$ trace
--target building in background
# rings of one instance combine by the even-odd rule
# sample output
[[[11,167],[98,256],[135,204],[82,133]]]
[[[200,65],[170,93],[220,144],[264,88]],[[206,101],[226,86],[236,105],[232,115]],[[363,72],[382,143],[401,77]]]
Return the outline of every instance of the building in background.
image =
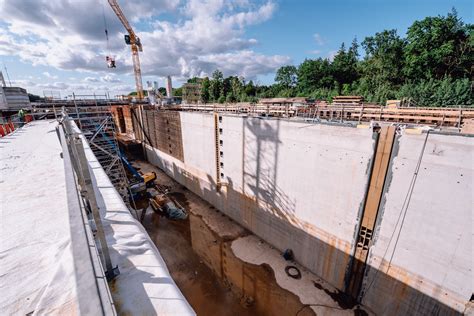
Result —
[[[27,109],[31,109],[31,105],[29,99],[27,91],[25,89],[18,87],[7,87],[3,75],[0,71],[0,111],[5,112],[11,112],[20,110],[22,108]]]

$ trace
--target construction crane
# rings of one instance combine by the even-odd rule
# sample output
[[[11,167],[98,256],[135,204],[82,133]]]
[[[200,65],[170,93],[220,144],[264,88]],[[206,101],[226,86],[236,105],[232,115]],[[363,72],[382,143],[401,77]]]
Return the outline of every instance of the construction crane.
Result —
[[[123,13],[123,12],[116,0],[107,0],[112,9],[119,19],[129,34],[124,36],[126,44],[131,45],[133,65],[137,92],[137,96],[139,100],[143,100],[143,89],[141,71],[138,51],[142,52],[142,45],[139,38],[136,35],[128,21]]]

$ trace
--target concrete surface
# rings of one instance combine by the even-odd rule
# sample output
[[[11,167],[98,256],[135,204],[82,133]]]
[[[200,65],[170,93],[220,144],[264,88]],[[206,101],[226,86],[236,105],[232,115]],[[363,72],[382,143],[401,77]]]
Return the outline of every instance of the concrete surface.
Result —
[[[408,208],[403,206],[421,154],[423,145],[427,135],[406,135],[399,137],[399,143],[395,148],[398,152],[391,165],[391,175],[387,184],[375,243],[371,250],[369,264],[372,268],[366,278],[364,302],[384,311],[396,309],[399,313],[406,314],[411,310],[419,308],[427,314],[432,314],[439,310],[446,314],[450,308],[462,314],[473,292],[473,272],[473,250],[472,246],[474,199],[474,138],[469,137],[429,134]],[[442,304],[425,304],[427,295]],[[388,283],[385,275],[395,280]],[[386,299],[380,300],[381,292]],[[405,301],[410,296],[409,303]]]
[[[374,149],[372,130],[323,124],[309,124],[301,122],[222,115],[217,128],[221,142],[216,149],[213,114],[181,111],[184,163],[150,147],[147,149],[150,162],[160,167],[176,180],[279,250],[292,249],[298,262],[339,290],[344,290],[349,263],[356,241],[356,227],[360,220],[360,211],[369,177],[369,167]],[[394,310],[403,313],[426,315],[436,312],[455,314],[473,310],[469,301],[473,291],[472,284],[465,280],[472,280],[473,166],[474,138],[464,136],[430,135],[421,167],[390,269],[380,263],[382,257],[389,261],[392,251],[389,247],[388,258],[384,254],[393,231],[398,236],[396,223],[412,177],[425,135],[404,134],[395,144],[376,226],[376,237],[372,242],[368,263],[371,268],[363,280],[363,303],[377,313],[384,314]],[[222,186],[219,188],[216,178],[216,150],[221,153]]]

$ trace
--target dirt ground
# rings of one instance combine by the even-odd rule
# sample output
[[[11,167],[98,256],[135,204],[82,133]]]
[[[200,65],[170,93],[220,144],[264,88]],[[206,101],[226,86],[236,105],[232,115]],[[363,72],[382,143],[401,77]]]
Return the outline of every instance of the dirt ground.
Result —
[[[141,161],[132,161],[133,165],[143,172],[154,171],[157,175],[156,183],[167,188],[173,198],[181,204],[190,214],[187,220],[171,220],[156,214],[149,208],[144,218],[143,225],[161,253],[175,282],[198,315],[293,315],[304,316],[317,314],[312,308],[301,303],[300,298],[293,293],[280,287],[276,281],[275,274],[272,268],[265,264],[256,265],[243,261],[232,252],[232,241],[251,235],[251,233],[217,210],[211,205],[170,178],[165,173],[149,163]],[[360,314],[351,307],[337,308],[349,314]],[[329,309],[327,313],[318,311],[317,315],[333,315],[335,310]],[[324,288],[320,288],[315,285],[314,290],[324,292]]]
[[[192,248],[190,226],[190,218],[184,221],[170,220],[149,210],[145,216],[143,224],[149,235],[161,253],[174,280],[190,304],[198,315],[241,315],[245,316],[258,315],[255,308],[243,306],[239,298],[225,285]],[[189,211],[190,207],[185,195],[191,193],[171,179],[158,169],[144,162],[133,161],[133,165],[139,167],[142,172],[154,171],[158,174],[156,182],[169,188],[171,192],[174,192],[173,197]],[[202,201],[205,207],[211,207],[206,202]]]
[[[172,277],[190,304],[198,315],[257,315],[252,308],[246,308],[241,305],[239,299],[233,294],[231,290],[223,285],[212,271],[193,250],[191,244],[189,226],[189,219],[185,221],[171,221],[165,218],[149,212],[146,216],[143,224],[152,239],[157,246],[167,265]]]

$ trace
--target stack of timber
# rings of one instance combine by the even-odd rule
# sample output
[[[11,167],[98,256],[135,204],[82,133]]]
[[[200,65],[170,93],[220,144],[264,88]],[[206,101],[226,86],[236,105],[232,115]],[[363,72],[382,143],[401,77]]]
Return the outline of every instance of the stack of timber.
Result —
[[[333,104],[336,105],[348,104],[351,105],[358,105],[362,104],[363,100],[363,97],[361,96],[335,96],[333,99]]]
[[[368,122],[372,121],[417,124],[436,126],[448,126],[461,128],[465,122],[474,118],[474,108],[435,108],[431,107],[409,108],[389,108],[382,106],[377,107],[371,106],[359,106],[333,105],[326,106],[308,106],[298,111],[298,116],[334,121],[347,121]]]

